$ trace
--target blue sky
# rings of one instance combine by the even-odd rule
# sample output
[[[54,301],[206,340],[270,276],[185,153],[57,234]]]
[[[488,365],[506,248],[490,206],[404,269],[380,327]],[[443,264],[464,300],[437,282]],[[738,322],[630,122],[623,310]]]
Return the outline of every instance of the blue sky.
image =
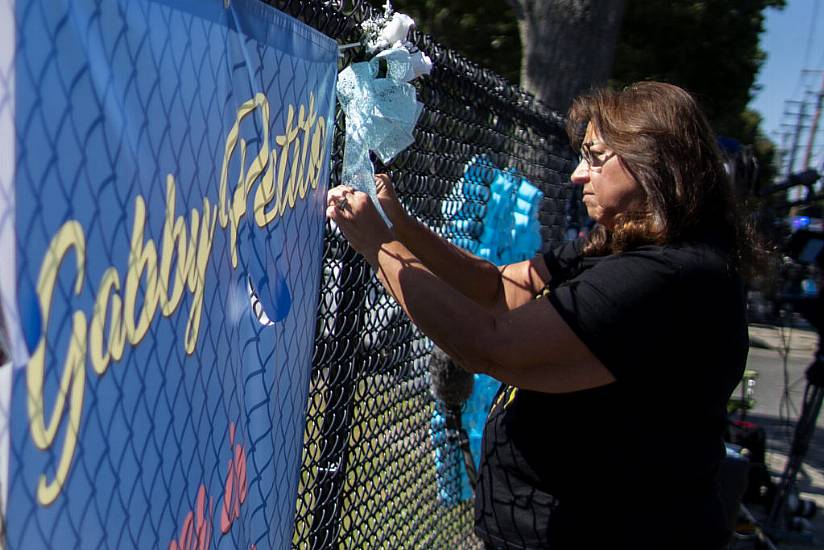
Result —
[[[819,92],[824,75],[820,72],[802,73],[803,69],[824,69],[824,0],[789,0],[783,10],[768,9],[765,30],[761,37],[761,48],[767,52],[768,57],[759,74],[757,82],[762,88],[755,93],[751,106],[763,115],[762,130],[780,147],[787,128],[782,126],[798,119],[785,115],[785,111],[798,112],[798,104],[786,105],[785,100],[799,101],[806,98],[810,103],[807,113],[811,114],[814,110],[814,96],[804,93],[808,91]],[[820,123],[815,149],[817,153],[815,166],[820,167],[824,159],[824,117]],[[796,169],[800,168],[800,163],[804,148],[798,151]],[[806,144],[807,135],[803,135],[801,141]]]

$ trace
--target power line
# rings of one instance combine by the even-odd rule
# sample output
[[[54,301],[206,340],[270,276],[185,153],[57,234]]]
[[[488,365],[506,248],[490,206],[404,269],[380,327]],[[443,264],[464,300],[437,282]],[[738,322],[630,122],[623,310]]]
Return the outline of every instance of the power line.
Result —
[[[806,41],[804,59],[804,66],[808,66],[810,56],[813,42],[813,36],[815,36],[815,29],[817,25],[819,1],[814,1],[812,4],[812,15],[810,19],[810,25]]]
[[[816,65],[818,67],[824,67],[824,48],[822,48],[822,53]],[[817,10],[817,7],[819,2],[818,1],[814,2]]]
[[[804,62],[803,66],[808,68],[814,39],[817,35],[816,30],[818,26],[819,10],[819,0],[812,1],[812,13],[810,18],[810,22],[805,44]],[[794,90],[793,97],[797,97],[802,86],[809,89],[810,85],[808,78],[806,78],[809,74],[807,71],[803,70],[798,79]],[[822,52],[822,57],[816,65],[816,67],[824,67],[824,52]]]

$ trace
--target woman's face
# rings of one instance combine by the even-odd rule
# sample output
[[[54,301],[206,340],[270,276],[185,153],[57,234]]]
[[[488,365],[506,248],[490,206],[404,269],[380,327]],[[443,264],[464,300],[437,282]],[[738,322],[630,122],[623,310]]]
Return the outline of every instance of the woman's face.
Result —
[[[590,123],[587,128],[582,149],[584,157],[579,163],[571,177],[572,183],[583,185],[583,202],[587,209],[588,215],[596,222],[610,229],[615,225],[616,216],[623,213],[644,211],[646,207],[645,193],[640,185],[631,175],[621,160],[601,139],[597,132]]]

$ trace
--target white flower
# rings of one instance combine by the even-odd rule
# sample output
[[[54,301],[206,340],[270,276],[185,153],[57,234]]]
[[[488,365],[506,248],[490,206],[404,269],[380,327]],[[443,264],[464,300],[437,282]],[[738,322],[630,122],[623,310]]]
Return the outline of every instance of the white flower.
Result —
[[[413,79],[425,74],[428,75],[432,71],[433,64],[430,58],[422,52],[418,51],[411,55],[410,61],[414,75]]]
[[[368,20],[363,22],[361,26],[364,31],[364,42],[367,48],[367,51],[371,53],[393,47],[401,46],[406,39],[410,28],[414,25],[414,20],[410,17],[401,13],[395,13],[390,17],[392,19],[380,17],[376,20]]]
[[[405,56],[405,72],[403,76],[395,76],[406,82],[425,74],[430,74],[433,65],[431,59],[413,45],[408,39],[409,32],[416,22],[406,14],[393,12],[390,2],[386,1],[383,15],[376,15],[360,23],[363,34],[361,41],[369,54],[375,54],[379,57],[390,56],[397,60],[397,53],[402,51]],[[350,44],[342,47],[350,47],[356,44]]]
[[[379,41],[383,41],[388,45],[394,45],[397,43],[401,43],[406,40],[409,30],[414,24],[414,20],[406,14],[398,13],[394,13],[391,20],[384,26],[379,35]]]

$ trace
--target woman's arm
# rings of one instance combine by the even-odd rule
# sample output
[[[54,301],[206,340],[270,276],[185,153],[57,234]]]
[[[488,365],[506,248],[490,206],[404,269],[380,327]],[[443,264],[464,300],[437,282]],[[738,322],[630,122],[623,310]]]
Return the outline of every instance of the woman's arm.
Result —
[[[605,385],[614,381],[612,375],[578,338],[547,300],[533,300],[520,307],[508,311],[487,309],[456,290],[429,270],[382,222],[367,195],[344,188],[336,188],[330,192],[327,215],[337,223],[355,249],[362,253],[377,272],[382,283],[396,299],[414,323],[467,370],[486,373],[504,382],[525,389],[548,392],[568,392]]]
[[[530,301],[544,288],[551,276],[542,256],[538,255],[533,259],[499,267],[462,249],[440,237],[407,213],[397,199],[389,177],[385,174],[378,174],[376,178],[377,193],[382,207],[393,224],[393,228],[396,238],[433,273],[465,296],[484,307],[497,311],[511,310]]]

